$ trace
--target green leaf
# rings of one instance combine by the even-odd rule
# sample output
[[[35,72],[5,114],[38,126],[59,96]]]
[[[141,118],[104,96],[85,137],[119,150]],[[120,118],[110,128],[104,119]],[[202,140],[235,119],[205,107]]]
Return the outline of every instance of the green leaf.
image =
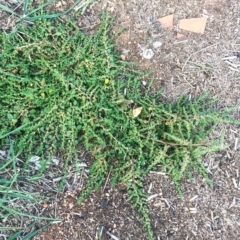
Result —
[[[20,17],[20,15],[19,15],[12,10],[6,6],[2,4],[0,4],[0,8],[5,11],[16,16]]]
[[[7,240],[14,240],[18,238],[24,231],[25,230],[21,230],[17,232],[7,238]]]
[[[26,16],[30,15],[38,11],[51,4],[57,0],[51,0],[46,3],[41,5],[35,9],[30,12],[31,13],[26,14]],[[30,18],[25,18],[28,19]],[[28,0],[27,1],[28,3]]]
[[[13,115],[8,113],[7,116],[8,120],[12,120],[13,119]]]
[[[32,239],[32,237],[36,236],[38,233],[46,228],[50,225],[54,223],[55,222],[51,222],[47,224],[42,227],[41,228],[34,231],[30,233],[21,239],[23,240],[27,240]]]
[[[27,14],[27,9],[29,0],[24,0],[24,3],[23,10],[25,17]]]

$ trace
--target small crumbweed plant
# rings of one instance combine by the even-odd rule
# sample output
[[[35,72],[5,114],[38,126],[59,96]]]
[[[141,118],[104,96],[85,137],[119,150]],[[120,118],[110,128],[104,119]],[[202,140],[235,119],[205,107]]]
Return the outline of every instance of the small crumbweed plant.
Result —
[[[10,138],[14,140],[13,147],[17,156],[21,155],[26,160],[22,167],[23,174],[30,164],[29,159],[33,154],[41,157],[41,167],[38,173],[39,177],[45,170],[49,162],[57,151],[64,152],[62,173],[66,175],[70,164],[79,163],[77,148],[80,142],[91,152],[95,159],[90,169],[86,187],[82,192],[78,202],[84,201],[92,191],[100,188],[109,174],[112,187],[118,183],[123,183],[128,191],[129,200],[142,216],[142,221],[150,240],[155,239],[146,201],[147,195],[144,191],[144,179],[150,170],[158,170],[166,172],[173,180],[177,190],[181,194],[180,180],[185,175],[191,177],[192,170],[198,171],[211,184],[206,170],[202,162],[202,155],[224,148],[223,139],[210,141],[207,136],[219,122],[233,124],[240,123],[229,115],[236,108],[226,108],[216,109],[216,100],[209,99],[208,93],[190,100],[188,96],[181,97],[174,103],[166,103],[161,100],[161,92],[151,92],[151,83],[147,89],[140,83],[146,74],[134,70],[134,64],[122,61],[113,42],[115,36],[110,37],[110,32],[113,21],[108,15],[103,14],[101,24],[98,29],[93,35],[85,36],[73,22],[69,21],[48,20],[44,19],[37,20],[34,27],[21,29],[18,34],[11,35],[1,32],[0,37],[1,50],[0,59],[0,147],[7,145]]]

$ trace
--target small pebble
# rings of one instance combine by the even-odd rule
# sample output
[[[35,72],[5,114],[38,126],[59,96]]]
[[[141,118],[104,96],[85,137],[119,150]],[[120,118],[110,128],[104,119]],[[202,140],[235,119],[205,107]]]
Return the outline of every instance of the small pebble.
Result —
[[[108,202],[107,198],[106,200],[105,198],[102,202],[100,207],[103,209],[107,206]]]
[[[162,42],[158,41],[155,41],[153,44],[153,46],[156,50],[156,48],[160,48],[162,46]]]
[[[147,83],[146,81],[142,81],[142,83],[145,87]]]
[[[143,58],[147,59],[151,59],[153,57],[154,53],[152,49],[145,49],[144,51],[143,49],[142,56]]]

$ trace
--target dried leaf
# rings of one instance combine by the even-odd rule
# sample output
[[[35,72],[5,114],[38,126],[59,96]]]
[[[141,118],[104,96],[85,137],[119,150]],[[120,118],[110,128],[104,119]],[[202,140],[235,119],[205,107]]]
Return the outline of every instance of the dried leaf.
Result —
[[[133,116],[134,118],[138,117],[141,113],[142,109],[142,107],[137,107],[139,108],[133,109]]]
[[[121,60],[124,61],[126,60],[126,55],[122,54],[121,56]]]

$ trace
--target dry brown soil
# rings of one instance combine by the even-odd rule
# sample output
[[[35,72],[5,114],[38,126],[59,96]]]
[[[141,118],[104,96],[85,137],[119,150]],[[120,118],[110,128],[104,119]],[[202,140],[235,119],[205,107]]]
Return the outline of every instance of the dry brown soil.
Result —
[[[189,94],[190,97],[209,90],[214,98],[218,96],[222,105],[240,105],[240,0],[190,0],[186,1],[176,0],[101,0],[95,2],[84,14],[79,20],[79,26],[85,33],[90,33],[99,25],[101,10],[106,10],[116,17],[114,31],[122,27],[126,29],[116,40],[118,49],[127,61],[131,60],[138,63],[138,68],[142,70],[151,70],[155,88],[164,87],[163,96],[169,101],[175,101],[180,94]],[[230,145],[226,150],[213,154],[206,155],[203,160],[213,182],[213,187],[209,186],[202,177],[195,174],[192,181],[183,178],[182,184],[184,196],[180,199],[170,178],[166,175],[155,173],[150,173],[145,182],[145,190],[152,197],[149,201],[149,209],[155,233],[158,240],[181,240],[185,239],[208,240],[235,240],[240,239],[240,178],[239,174],[240,166],[240,127],[230,126],[226,127],[219,125],[213,135],[217,139],[222,131],[226,131],[226,140]],[[38,214],[45,216],[57,216],[63,219],[62,223],[54,224],[33,239],[37,240],[61,240],[65,239],[74,240],[110,239],[133,240],[147,240],[138,212],[126,200],[127,196],[124,186],[119,185],[116,189],[111,189],[107,182],[100,190],[94,193],[81,206],[75,203],[87,177],[86,167],[80,176],[70,171],[63,194],[56,194],[56,184],[50,179],[47,183],[42,180],[37,183],[50,196],[55,196],[53,200],[38,206]],[[193,33],[180,30],[178,25],[179,19],[193,18],[207,17],[207,24],[204,34]],[[173,28],[164,28],[157,19],[174,13]],[[144,59],[141,54],[144,48],[153,50],[154,56],[150,59]],[[81,150],[83,162],[90,166],[91,158]],[[4,13],[0,12],[1,25],[7,19]],[[162,42],[162,47],[153,48],[154,42]],[[177,40],[177,33],[183,33],[185,37]],[[236,117],[240,119],[240,112],[235,112]]]

